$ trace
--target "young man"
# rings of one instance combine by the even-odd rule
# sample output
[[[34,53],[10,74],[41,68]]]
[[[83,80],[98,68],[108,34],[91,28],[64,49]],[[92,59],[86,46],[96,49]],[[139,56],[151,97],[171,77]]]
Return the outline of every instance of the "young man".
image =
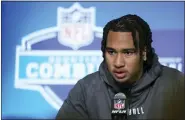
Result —
[[[149,26],[143,19],[136,15],[131,15],[129,14],[113,20],[107,23],[103,30],[103,37],[101,50],[102,50],[104,59],[100,66],[98,71],[85,77],[77,82],[77,83],[74,87],[69,93],[68,97],[64,102],[55,119],[112,119],[111,114],[111,102],[115,95],[120,92],[125,94],[128,101],[127,119],[160,119],[167,118],[174,119],[178,118],[179,119],[183,117],[184,109],[184,76],[182,73],[175,69],[164,66],[159,63],[158,58],[151,45],[152,41],[152,34]]]

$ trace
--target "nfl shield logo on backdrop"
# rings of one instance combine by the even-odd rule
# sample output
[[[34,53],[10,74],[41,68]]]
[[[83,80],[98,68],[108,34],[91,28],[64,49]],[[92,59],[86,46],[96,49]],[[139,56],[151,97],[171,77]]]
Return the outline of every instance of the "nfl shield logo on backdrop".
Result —
[[[78,3],[73,3],[72,7],[66,8],[61,7],[57,8],[57,25],[52,27],[42,29],[35,32],[29,34],[23,37],[21,44],[16,47],[16,51],[15,84],[15,88],[39,91],[46,101],[51,105],[58,111],[67,95],[71,88],[76,84],[78,80],[86,75],[97,71],[102,60],[101,54],[102,55],[101,51],[95,49],[91,50],[92,46],[89,44],[94,43],[99,43],[102,38],[102,27],[95,26],[95,7],[84,8]],[[87,50],[80,48],[88,46]],[[73,49],[66,49],[66,46]]]
[[[59,42],[64,45],[70,47],[75,50],[76,50],[83,46],[87,46],[87,45],[91,44],[94,38],[94,34],[93,29],[95,25],[95,9],[94,7],[86,8],[80,7],[82,6],[78,3],[75,3],[73,6],[68,9],[67,9],[60,7],[58,9],[58,13],[57,26],[59,27],[58,38]]]

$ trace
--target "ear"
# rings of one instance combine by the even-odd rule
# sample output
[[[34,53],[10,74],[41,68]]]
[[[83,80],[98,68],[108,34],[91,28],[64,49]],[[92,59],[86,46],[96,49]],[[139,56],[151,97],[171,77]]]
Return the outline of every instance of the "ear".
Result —
[[[145,47],[142,54],[143,56],[143,60],[146,61],[147,59],[147,54],[146,50],[147,52],[146,48],[147,47]]]

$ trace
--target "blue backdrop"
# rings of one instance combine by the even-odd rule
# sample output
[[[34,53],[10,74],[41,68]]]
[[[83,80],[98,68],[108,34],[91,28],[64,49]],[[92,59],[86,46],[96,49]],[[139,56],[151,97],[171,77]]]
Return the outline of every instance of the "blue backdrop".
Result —
[[[2,118],[9,118],[13,117],[24,118],[54,118],[58,110],[69,91],[78,80],[88,74],[97,70],[102,58],[101,56],[100,45],[102,34],[102,27],[109,21],[115,18],[129,13],[139,15],[148,22],[153,32],[153,44],[152,44],[160,58],[160,62],[165,65],[172,67],[184,72],[184,2],[77,2],[2,2]]]

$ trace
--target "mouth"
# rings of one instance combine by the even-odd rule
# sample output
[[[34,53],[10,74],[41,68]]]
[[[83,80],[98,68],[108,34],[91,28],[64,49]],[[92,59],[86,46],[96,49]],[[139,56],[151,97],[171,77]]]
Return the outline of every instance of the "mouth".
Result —
[[[119,79],[123,79],[126,75],[126,71],[115,71],[113,72],[115,76],[115,77]]]

